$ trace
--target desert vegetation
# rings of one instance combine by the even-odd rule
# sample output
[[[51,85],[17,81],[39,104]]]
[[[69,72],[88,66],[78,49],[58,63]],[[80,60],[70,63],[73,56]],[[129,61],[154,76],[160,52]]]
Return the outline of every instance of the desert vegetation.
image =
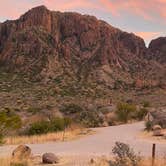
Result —
[[[64,166],[71,165],[77,162],[77,166],[80,166],[86,163],[86,166],[151,166],[152,164],[152,159],[143,157],[136,153],[134,151],[128,144],[125,144],[121,142],[116,142],[115,145],[112,150],[113,155],[109,157],[101,156],[90,158],[85,158],[82,161],[82,157],[74,156],[68,156],[58,157],[52,153],[45,153],[41,156],[33,156],[32,157],[30,148],[23,145],[17,147],[13,152],[14,155],[4,158],[0,158],[0,163],[4,166],[31,166],[35,165],[38,166],[43,165],[47,165],[48,160],[49,161],[56,161],[56,165],[60,165]],[[160,158],[156,158],[154,162],[155,166],[165,166],[166,162],[166,158],[164,156]],[[26,147],[26,152],[20,153],[25,147]],[[47,159],[46,156],[50,156]],[[27,156],[23,158],[22,157],[22,156]]]

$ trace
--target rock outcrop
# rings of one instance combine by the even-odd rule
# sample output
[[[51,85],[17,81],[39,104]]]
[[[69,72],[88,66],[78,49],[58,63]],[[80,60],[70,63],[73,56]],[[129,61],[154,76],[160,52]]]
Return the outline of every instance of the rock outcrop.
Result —
[[[105,85],[110,88],[114,88],[128,86],[137,86],[136,82],[139,80],[141,87],[149,85],[154,86],[158,85],[160,81],[159,79],[164,77],[165,71],[163,64],[165,46],[163,47],[165,40],[161,40],[161,42],[151,42],[149,49],[146,48],[143,39],[135,35],[120,30],[92,16],[69,12],[63,13],[59,12],[49,11],[45,6],[40,6],[32,9],[23,15],[17,20],[3,22],[5,23],[0,24],[0,65],[3,70],[13,71],[29,75],[32,78],[38,80],[46,80],[55,79],[60,75],[66,76],[78,81],[86,80],[87,82],[93,80],[94,83]],[[159,56],[155,48],[159,46],[161,53],[161,60],[156,61],[155,55]],[[154,60],[150,61],[147,58],[147,53],[151,55]],[[158,71],[163,71],[158,75]]]

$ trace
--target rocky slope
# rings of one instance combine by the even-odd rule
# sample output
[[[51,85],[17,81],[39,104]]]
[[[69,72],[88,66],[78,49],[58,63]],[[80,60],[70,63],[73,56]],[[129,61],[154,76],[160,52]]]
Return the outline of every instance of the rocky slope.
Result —
[[[68,12],[65,13],[50,11],[44,6],[40,6],[30,10],[19,18],[18,20],[4,22],[0,24],[0,64],[1,70],[13,73],[18,73],[26,76],[32,80],[39,81],[46,83],[54,81],[57,82],[62,82],[66,85],[74,81],[77,89],[79,85],[91,84],[98,85],[107,89],[113,89],[139,87],[156,86],[165,84],[165,52],[166,38],[160,38],[151,42],[149,48],[146,48],[143,39],[135,35],[120,30],[110,25],[103,21],[99,20],[92,16]]]

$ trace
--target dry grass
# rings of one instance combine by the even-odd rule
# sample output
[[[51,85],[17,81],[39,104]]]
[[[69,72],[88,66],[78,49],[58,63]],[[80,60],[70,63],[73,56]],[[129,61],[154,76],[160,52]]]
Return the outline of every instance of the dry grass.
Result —
[[[161,142],[159,143],[163,142],[161,143],[166,143],[166,139],[162,136],[153,136],[153,132],[149,132],[145,131],[141,133],[140,132],[140,137],[147,140],[154,142],[154,141],[157,142]],[[165,128],[162,132],[166,134],[166,130]]]
[[[91,130],[78,128],[78,129],[71,130],[71,129],[66,130],[65,133],[63,131],[54,133],[50,133],[41,135],[27,136],[17,136],[7,137],[4,139],[5,143],[5,144],[9,145],[26,144],[30,144],[41,143],[57,141],[66,141],[80,138],[81,137],[94,133]]]
[[[166,159],[162,158],[164,159],[156,159],[155,164],[155,166],[166,166]],[[150,159],[145,159],[147,160],[143,160],[140,164],[140,166],[152,166],[152,160]]]
[[[75,156],[65,157],[65,156],[60,158],[60,163],[55,165],[58,166],[92,166],[109,166],[109,159],[105,157],[100,157],[94,158],[94,160],[92,163],[89,157],[86,158],[82,156]],[[12,158],[8,157],[4,158],[0,158],[0,166],[34,166],[42,166],[43,164],[41,162],[41,157],[39,156],[28,160],[20,161],[12,160]],[[166,166],[166,159],[156,159],[155,164],[155,166]],[[140,166],[152,166],[152,164],[151,159],[145,159],[144,161],[143,159],[139,165]],[[16,164],[11,164],[11,163],[15,163]]]
[[[14,160],[10,157],[6,157],[4,158],[0,158],[0,165],[3,166],[33,166],[32,161],[28,160],[24,160],[20,161],[18,160]]]

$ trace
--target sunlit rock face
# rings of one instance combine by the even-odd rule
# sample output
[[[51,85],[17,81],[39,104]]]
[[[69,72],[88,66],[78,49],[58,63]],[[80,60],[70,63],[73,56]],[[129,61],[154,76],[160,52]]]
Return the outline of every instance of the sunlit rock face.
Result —
[[[148,49],[145,46],[143,39],[130,33],[124,32],[92,16],[69,12],[63,13],[59,12],[49,11],[45,6],[40,6],[30,10],[19,18],[18,20],[3,22],[5,23],[0,24],[0,62],[1,68],[10,71],[20,72],[39,77],[41,79],[52,78],[56,78],[59,73],[63,74],[66,73],[79,81],[83,79],[92,80],[98,83],[106,84],[111,87],[114,87],[115,82],[119,80],[125,84],[134,84],[138,79],[141,83],[147,80],[148,84],[158,84],[158,79],[163,77],[164,69],[163,64],[165,60],[165,53],[166,49],[165,39],[163,38],[152,41]],[[149,56],[153,60],[149,61]],[[160,74],[157,74],[160,69]]]

